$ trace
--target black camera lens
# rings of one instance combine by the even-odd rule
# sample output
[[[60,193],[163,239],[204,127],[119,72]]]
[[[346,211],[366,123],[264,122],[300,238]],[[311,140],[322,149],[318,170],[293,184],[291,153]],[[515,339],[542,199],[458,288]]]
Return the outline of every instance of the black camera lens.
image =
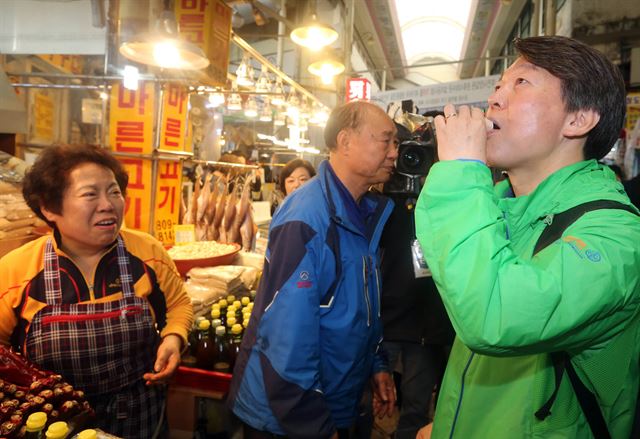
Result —
[[[414,150],[410,149],[405,151],[402,157],[402,161],[407,169],[414,169],[419,168],[422,162],[422,158],[420,154]]]
[[[396,168],[398,173],[408,175],[426,175],[434,160],[434,148],[427,144],[421,142],[411,141],[407,141],[400,144]]]

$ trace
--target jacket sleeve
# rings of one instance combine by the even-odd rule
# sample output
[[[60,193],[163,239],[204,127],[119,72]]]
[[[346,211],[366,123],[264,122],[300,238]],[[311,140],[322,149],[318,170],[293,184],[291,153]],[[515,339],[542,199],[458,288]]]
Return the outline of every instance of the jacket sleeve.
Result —
[[[16,315],[13,309],[18,305],[19,293],[22,289],[23,284],[17,284],[10,273],[10,262],[5,258],[0,259],[0,344],[5,345],[9,345],[11,335],[17,323]]]
[[[320,292],[318,286],[322,263],[316,250],[323,246],[314,230],[303,221],[290,221],[273,228],[270,233],[266,264],[259,295],[263,311],[256,341],[259,352],[265,391],[272,411],[287,436],[299,438],[310,437],[330,437],[335,429],[320,383]]]
[[[630,213],[616,211],[615,216],[605,210],[588,212],[565,231],[565,240],[548,247],[529,261],[516,254],[508,237],[506,223],[493,192],[490,170],[481,164],[453,161],[435,164],[419,199],[416,212],[417,234],[445,305],[459,337],[471,349],[484,354],[509,356],[563,350],[579,350],[596,345],[621,332],[638,309],[640,285],[638,270],[640,233],[638,218]]]
[[[177,270],[174,263],[166,251],[162,246],[158,246],[158,251],[162,262],[158,280],[160,284],[160,288],[164,294],[167,307],[167,313],[166,326],[162,329],[161,336],[163,337],[169,334],[176,334],[182,339],[183,347],[186,348],[188,343],[187,338],[193,323],[193,307],[186,291],[184,283]]]

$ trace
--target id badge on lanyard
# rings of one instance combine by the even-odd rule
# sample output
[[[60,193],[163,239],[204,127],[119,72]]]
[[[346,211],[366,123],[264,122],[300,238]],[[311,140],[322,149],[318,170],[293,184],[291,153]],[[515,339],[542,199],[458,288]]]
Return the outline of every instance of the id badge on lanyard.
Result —
[[[424,257],[422,249],[417,239],[413,239],[411,242],[411,252],[415,278],[422,278],[431,276],[431,272]]]

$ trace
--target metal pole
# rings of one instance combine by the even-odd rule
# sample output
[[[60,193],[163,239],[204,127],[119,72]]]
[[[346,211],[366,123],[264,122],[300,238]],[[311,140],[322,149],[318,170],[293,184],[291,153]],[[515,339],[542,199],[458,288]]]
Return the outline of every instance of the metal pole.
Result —
[[[541,2],[544,0],[532,0],[533,5],[533,9],[530,26],[531,32],[531,36],[540,36],[540,18]]]
[[[162,128],[161,124],[162,122],[164,107],[163,103],[165,91],[160,84],[156,83],[155,86],[155,93],[158,98],[156,103],[156,107],[154,113],[154,130],[155,130],[153,150],[157,151],[160,147]],[[157,154],[153,154],[152,161],[151,191],[150,204],[150,211],[148,228],[148,232],[154,236],[155,205],[158,173],[159,159]]]
[[[284,38],[286,31],[286,27],[284,21],[278,21],[278,35],[277,42],[276,61],[276,65],[278,69],[282,69],[283,67]],[[280,10],[279,12],[281,17],[286,18],[286,0],[280,0]]]
[[[555,0],[545,0],[545,35],[551,36],[555,35],[556,25],[556,4]]]
[[[345,28],[343,42],[344,55],[343,62],[345,69],[344,74],[345,78],[352,74],[351,58],[353,42],[355,14],[355,0],[350,0],[348,3],[347,18],[345,21]],[[344,101],[345,95],[345,90],[346,84],[343,80],[338,88],[339,92],[338,98],[338,102]]]
[[[381,91],[386,91],[387,69],[386,71],[386,69],[382,71],[381,87]]]

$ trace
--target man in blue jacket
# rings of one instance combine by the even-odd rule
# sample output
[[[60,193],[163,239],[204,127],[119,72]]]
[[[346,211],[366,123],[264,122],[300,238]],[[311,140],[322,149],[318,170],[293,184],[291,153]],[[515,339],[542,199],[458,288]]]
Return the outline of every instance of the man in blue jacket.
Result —
[[[285,199],[272,220],[264,270],[254,309],[234,371],[229,398],[230,409],[244,422],[244,438],[261,438],[283,436],[294,438],[344,438],[357,417],[357,406],[366,383],[371,379],[375,395],[374,408],[379,416],[390,414],[395,403],[395,389],[380,348],[382,333],[380,319],[380,286],[378,244],[383,227],[392,210],[392,204],[388,199],[368,192],[369,186],[389,180],[394,168],[398,146],[395,124],[378,106],[365,102],[351,102],[334,109],[325,128],[325,141],[330,152],[329,160],[321,163],[316,177]]]

